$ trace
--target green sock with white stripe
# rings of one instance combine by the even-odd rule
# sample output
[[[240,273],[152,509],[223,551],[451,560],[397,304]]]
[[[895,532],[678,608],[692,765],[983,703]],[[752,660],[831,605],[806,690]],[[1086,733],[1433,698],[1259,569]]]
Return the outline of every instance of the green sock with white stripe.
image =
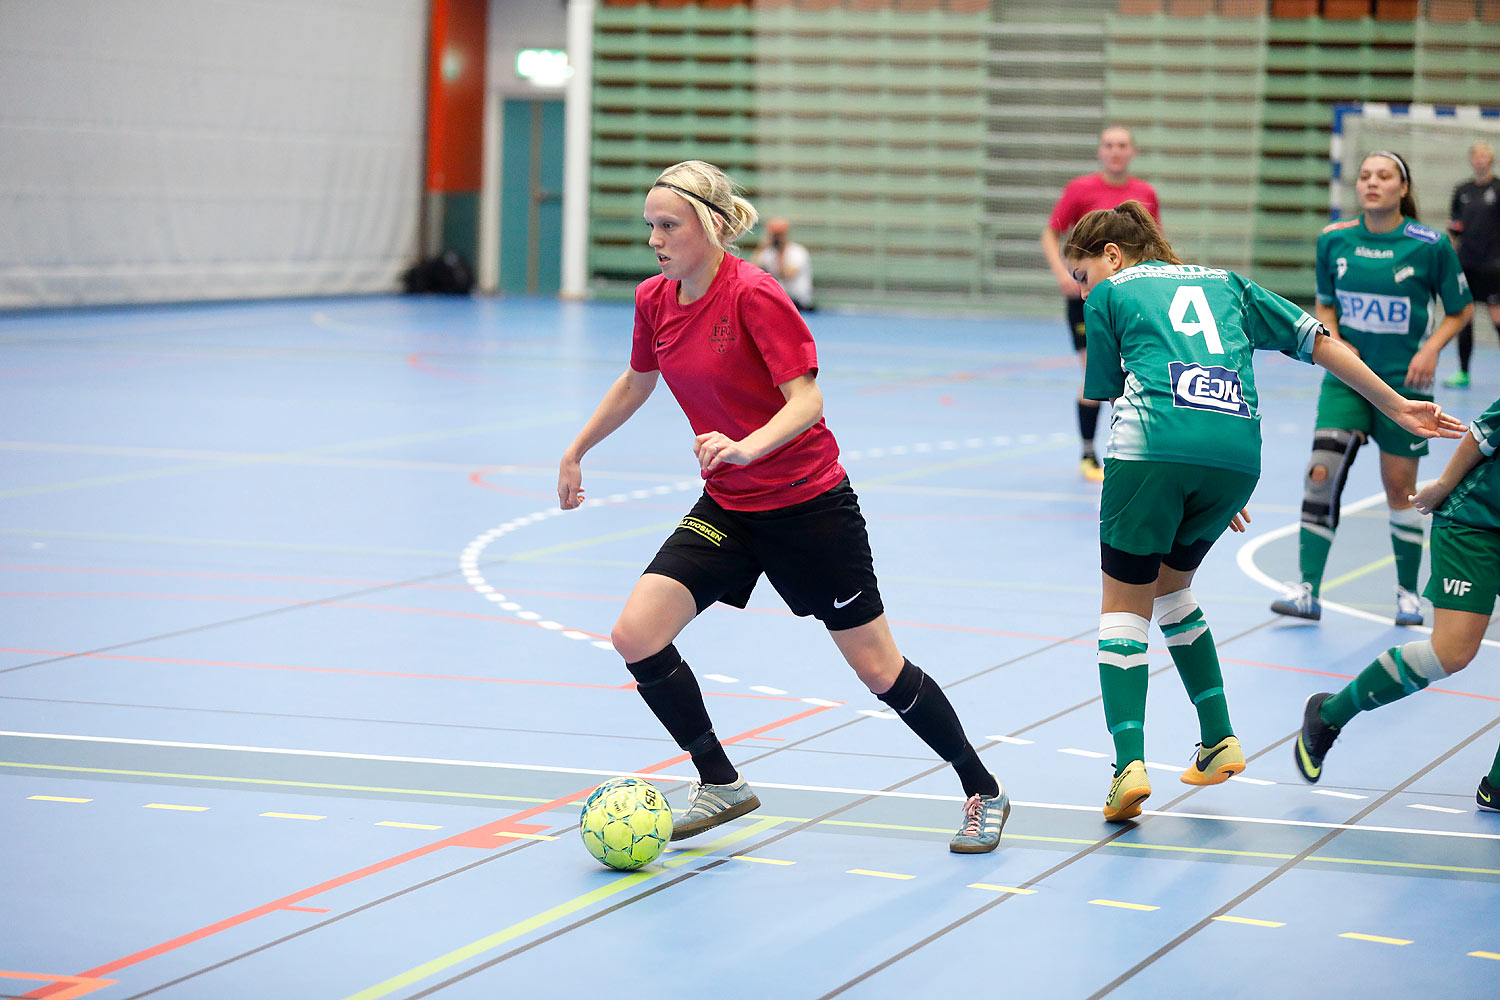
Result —
[[[1168,648],[1183,684],[1198,714],[1202,745],[1212,747],[1233,733],[1228,711],[1221,669],[1212,635],[1201,610],[1189,589],[1184,589],[1155,599],[1153,613],[1166,639]]]
[[[1299,568],[1302,581],[1311,584],[1313,597],[1318,597],[1320,593],[1321,583],[1333,540],[1334,530],[1321,525],[1311,526],[1305,523],[1300,527],[1299,540]]]
[[[1445,673],[1434,653],[1430,639],[1387,649],[1340,691],[1325,701],[1319,713],[1323,722],[1342,728],[1358,713],[1391,703],[1427,687],[1431,681],[1443,677]]]
[[[1422,559],[1424,518],[1413,506],[1400,510],[1391,509],[1389,522],[1391,538],[1399,586],[1408,591],[1416,591],[1419,571]]]
[[[1106,722],[1114,742],[1117,769],[1122,769],[1133,760],[1144,760],[1144,719],[1148,682],[1147,653],[1147,620],[1126,611],[1101,614],[1098,647],[1098,665]]]

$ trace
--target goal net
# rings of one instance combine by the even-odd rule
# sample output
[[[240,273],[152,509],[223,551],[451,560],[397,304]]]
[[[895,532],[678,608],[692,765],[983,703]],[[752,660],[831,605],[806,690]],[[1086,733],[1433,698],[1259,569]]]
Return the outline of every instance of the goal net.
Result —
[[[1467,152],[1476,141],[1487,141],[1492,148],[1500,151],[1500,107],[1454,106],[1365,102],[1335,105],[1330,154],[1330,213],[1333,220],[1359,212],[1353,188],[1362,158],[1372,151],[1387,150],[1399,154],[1408,163],[1419,216],[1423,223],[1440,232],[1446,231],[1453,190],[1458,183],[1473,179]]]

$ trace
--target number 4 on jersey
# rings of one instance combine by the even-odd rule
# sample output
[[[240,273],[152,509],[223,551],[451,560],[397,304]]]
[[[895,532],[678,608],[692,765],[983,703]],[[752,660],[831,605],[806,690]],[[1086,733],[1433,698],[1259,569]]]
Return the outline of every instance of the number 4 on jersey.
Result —
[[[1224,353],[1216,322],[1209,308],[1204,289],[1195,285],[1183,285],[1178,288],[1169,307],[1169,319],[1174,329],[1185,336],[1203,335],[1208,351],[1216,355]],[[1186,317],[1190,307],[1195,319],[1190,321]]]

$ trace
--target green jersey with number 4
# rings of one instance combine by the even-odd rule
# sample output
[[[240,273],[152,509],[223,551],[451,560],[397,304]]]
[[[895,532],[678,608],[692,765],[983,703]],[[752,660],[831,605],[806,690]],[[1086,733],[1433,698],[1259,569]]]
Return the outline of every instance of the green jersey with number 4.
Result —
[[[1252,359],[1254,349],[1272,349],[1309,363],[1321,325],[1298,306],[1231,271],[1151,261],[1124,268],[1089,292],[1085,308],[1087,351],[1084,397],[1115,400],[1106,458],[1190,463],[1259,474],[1261,437]]]
[[[1496,400],[1480,417],[1471,422],[1469,432],[1478,446],[1482,460],[1467,473],[1441,506],[1434,513],[1435,523],[1456,523],[1500,533],[1500,460],[1496,457],[1500,446],[1500,400]]]
[[[1318,302],[1337,310],[1340,336],[1356,348],[1367,365],[1393,387],[1402,388],[1410,362],[1432,329],[1432,302],[1438,298],[1443,314],[1457,313],[1473,300],[1456,254],[1446,236],[1407,218],[1391,232],[1376,234],[1366,228],[1361,217],[1330,224],[1321,232],[1316,249],[1316,289]]]

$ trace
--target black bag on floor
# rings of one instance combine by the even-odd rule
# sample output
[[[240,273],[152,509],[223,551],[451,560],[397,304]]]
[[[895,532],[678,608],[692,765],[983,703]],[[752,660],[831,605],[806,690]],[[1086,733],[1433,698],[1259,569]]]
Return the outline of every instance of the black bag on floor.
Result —
[[[405,292],[415,294],[432,293],[466,295],[472,291],[474,283],[473,271],[468,262],[459,252],[449,250],[438,256],[425,259],[407,269],[402,276]]]

